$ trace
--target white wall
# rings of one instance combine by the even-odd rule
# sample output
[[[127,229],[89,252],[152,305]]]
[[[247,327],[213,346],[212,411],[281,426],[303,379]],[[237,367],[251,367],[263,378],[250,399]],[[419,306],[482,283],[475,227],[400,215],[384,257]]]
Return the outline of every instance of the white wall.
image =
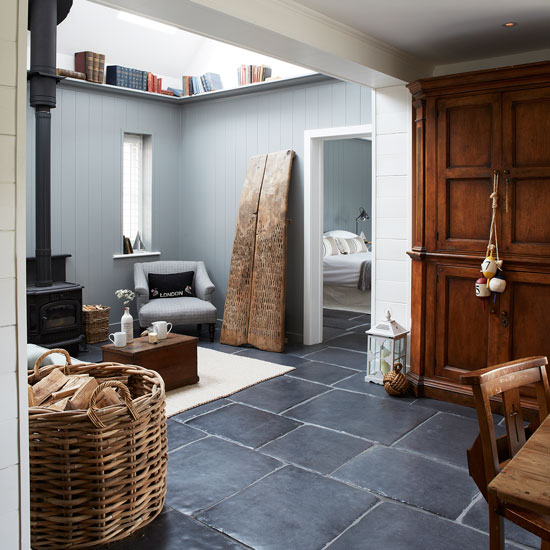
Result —
[[[374,132],[376,137],[374,145],[376,200],[374,205],[376,221],[374,228],[375,252],[376,301],[372,318],[373,324],[382,319],[387,308],[392,309],[392,317],[406,328],[410,328],[411,307],[410,298],[410,259],[405,252],[411,248],[411,216],[412,208],[411,185],[411,132],[411,96],[405,85],[375,89],[374,96],[375,127]]]
[[[2,0],[0,23],[0,249],[2,256],[0,267],[0,347],[2,354],[0,365],[0,439],[2,446],[0,457],[0,547],[11,550],[29,547],[28,526],[28,452],[26,398],[26,370],[25,353],[19,354],[17,349],[24,349],[26,320],[25,305],[25,227],[25,155],[26,41],[27,1],[22,0]],[[24,436],[19,440],[18,431]],[[20,510],[26,510],[20,518]]]

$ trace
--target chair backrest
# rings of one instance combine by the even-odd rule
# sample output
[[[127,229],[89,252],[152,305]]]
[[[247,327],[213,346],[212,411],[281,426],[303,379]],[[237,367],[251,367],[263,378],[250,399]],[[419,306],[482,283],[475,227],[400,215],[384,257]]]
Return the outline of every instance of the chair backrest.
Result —
[[[546,357],[529,357],[472,372],[461,377],[461,383],[472,386],[480,430],[480,435],[468,453],[470,473],[484,494],[488,483],[500,472],[502,459],[513,457],[526,441],[526,435],[521,405],[519,388],[528,384],[534,387],[538,404],[538,416],[529,427],[534,430],[550,412],[550,391],[548,379],[548,362]],[[490,398],[501,393],[506,427],[506,436],[496,439],[490,402]],[[476,473],[483,478],[480,484],[473,470],[475,466],[473,462],[475,453],[479,454],[480,449],[482,454],[483,470]]]
[[[198,263],[203,263],[196,261],[158,261],[154,262],[147,262],[140,264],[146,278],[149,273],[164,274],[168,274],[189,271],[195,271],[196,273]]]

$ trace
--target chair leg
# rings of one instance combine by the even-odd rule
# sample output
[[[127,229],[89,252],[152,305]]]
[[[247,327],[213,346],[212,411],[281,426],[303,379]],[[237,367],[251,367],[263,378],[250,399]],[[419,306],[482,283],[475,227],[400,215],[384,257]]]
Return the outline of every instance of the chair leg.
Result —
[[[214,342],[215,330],[215,323],[210,323],[209,326],[209,333],[210,341],[213,342]]]
[[[489,494],[488,502],[489,516],[490,550],[504,550],[504,527],[503,516],[498,513],[498,499],[493,495]]]

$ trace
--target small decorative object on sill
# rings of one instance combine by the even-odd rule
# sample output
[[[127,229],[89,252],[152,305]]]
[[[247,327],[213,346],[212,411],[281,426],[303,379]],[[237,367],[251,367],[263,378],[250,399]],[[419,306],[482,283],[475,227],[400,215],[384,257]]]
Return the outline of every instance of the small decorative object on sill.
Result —
[[[138,252],[142,252],[146,250],[143,242],[141,236],[140,231],[138,231],[135,238],[133,245],[133,250]]]
[[[150,344],[154,344],[158,343],[159,337],[158,339],[158,334],[155,332],[148,332],[148,341]]]
[[[365,333],[368,335],[367,346],[367,372],[365,377],[365,381],[383,384],[383,377],[391,372],[392,366],[398,363],[402,365],[406,365],[407,357],[407,339],[408,331],[394,320],[391,319],[391,310],[386,310],[386,319],[378,323],[372,328]]]
[[[409,386],[406,376],[401,371],[404,366],[400,363],[396,363],[392,371],[384,375],[383,379],[384,387],[387,393],[392,396],[403,396],[407,394]]]

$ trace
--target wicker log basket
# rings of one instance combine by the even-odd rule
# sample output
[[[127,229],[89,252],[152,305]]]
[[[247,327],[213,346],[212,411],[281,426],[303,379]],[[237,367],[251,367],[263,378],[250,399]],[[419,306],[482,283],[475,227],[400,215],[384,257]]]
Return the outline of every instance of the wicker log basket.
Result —
[[[30,407],[29,412],[31,536],[33,550],[46,549],[88,548],[122,539],[152,521],[162,511],[166,493],[167,444],[164,382],[156,372],[136,366],[108,363],[72,365],[66,350],[49,350],[37,360],[34,371],[29,372],[29,384],[33,385],[56,368],[62,368],[66,374],[89,374],[101,382],[92,395],[87,410],[52,411],[44,407]],[[96,402],[105,387],[115,387],[125,403],[97,409]],[[67,365],[49,365],[40,368],[41,360],[53,352],[64,353]]]
[[[93,344],[105,341],[108,339],[109,331],[109,319],[110,307],[99,305],[83,305],[82,312],[84,329],[86,337],[86,342],[89,344]]]

